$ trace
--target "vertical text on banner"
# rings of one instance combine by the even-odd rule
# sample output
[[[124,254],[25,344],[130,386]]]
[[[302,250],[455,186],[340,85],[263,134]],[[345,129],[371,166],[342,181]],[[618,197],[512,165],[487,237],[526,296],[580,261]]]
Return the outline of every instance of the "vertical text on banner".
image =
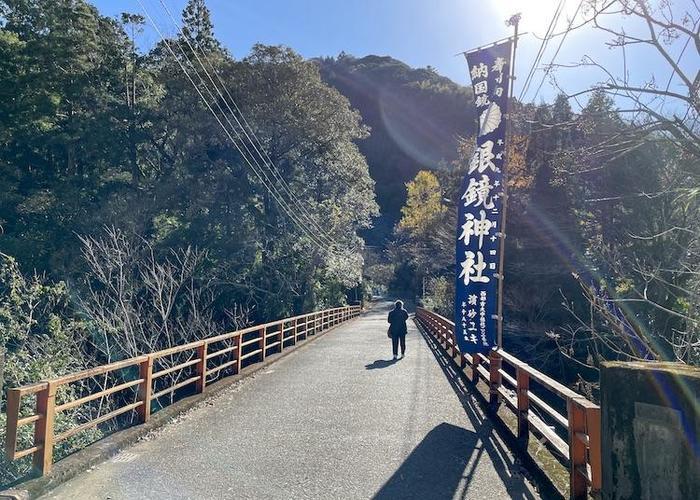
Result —
[[[466,54],[473,88],[479,126],[475,150],[462,184],[458,210],[456,249],[456,276],[455,321],[458,344],[463,353],[487,352],[496,345],[497,327],[496,319],[500,245],[503,192],[503,171],[506,152],[506,129],[512,40],[494,46]]]

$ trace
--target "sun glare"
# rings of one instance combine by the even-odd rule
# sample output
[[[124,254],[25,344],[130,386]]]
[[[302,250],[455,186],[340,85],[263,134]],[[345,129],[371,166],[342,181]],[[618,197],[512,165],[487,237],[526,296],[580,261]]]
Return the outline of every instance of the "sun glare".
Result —
[[[521,31],[531,31],[540,36],[544,34],[556,10],[559,0],[492,0],[491,3],[496,13],[505,20],[511,15],[519,12],[522,14],[521,25]],[[578,2],[565,2],[565,6],[559,21],[561,26],[567,18],[572,16]]]

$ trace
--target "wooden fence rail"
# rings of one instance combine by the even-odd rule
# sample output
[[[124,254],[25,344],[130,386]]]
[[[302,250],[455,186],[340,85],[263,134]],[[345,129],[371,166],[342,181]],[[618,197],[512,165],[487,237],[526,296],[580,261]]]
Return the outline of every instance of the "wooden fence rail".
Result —
[[[534,433],[570,471],[570,497],[577,500],[587,498],[589,493],[598,494],[601,486],[601,460],[600,407],[548,376],[529,366],[514,356],[502,350],[493,351],[487,356],[482,354],[472,355],[460,352],[456,343],[454,323],[437,314],[422,308],[416,308],[416,319],[425,330],[439,341],[453,358],[457,357],[474,384],[484,381],[489,390],[489,402],[495,406],[503,403],[517,416],[517,437],[523,449],[527,449],[530,432]],[[565,413],[556,410],[551,400],[562,400],[566,405]],[[536,383],[547,396],[539,396],[533,392],[532,383]],[[563,439],[557,428],[569,439]]]
[[[262,362],[273,349],[280,351],[308,337],[359,315],[361,306],[347,306],[310,313],[255,326],[86,370],[22,387],[9,389],[7,396],[6,456],[12,461],[33,454],[33,467],[42,475],[51,471],[55,445],[81,432],[95,427],[116,417],[132,412],[136,413],[136,423],[146,423],[149,419],[153,402],[165,397],[175,400],[176,391],[192,386],[197,393],[203,392],[210,378],[219,377],[228,368],[235,374],[240,373],[245,361]],[[129,389],[135,392],[134,402],[130,403],[122,397],[120,406],[59,434],[54,433],[56,414]],[[110,376],[119,383],[79,398],[56,404],[56,392],[70,384],[104,376],[105,380]],[[34,425],[33,444],[18,451],[18,429],[28,425]],[[154,365],[161,359],[181,354],[185,360],[154,372]],[[36,399],[34,413],[22,416],[23,398],[33,395]],[[164,387],[161,381],[169,378],[173,383]],[[160,383],[160,390],[153,392],[156,381]],[[183,377],[173,377],[179,373],[183,373]]]

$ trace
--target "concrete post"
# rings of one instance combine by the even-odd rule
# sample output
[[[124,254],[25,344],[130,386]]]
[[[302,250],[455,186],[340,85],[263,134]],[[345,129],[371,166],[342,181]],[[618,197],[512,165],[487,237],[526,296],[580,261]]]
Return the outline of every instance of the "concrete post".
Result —
[[[700,369],[677,363],[608,362],[601,367],[602,457],[602,499],[659,499],[676,500],[700,498],[700,392]]]

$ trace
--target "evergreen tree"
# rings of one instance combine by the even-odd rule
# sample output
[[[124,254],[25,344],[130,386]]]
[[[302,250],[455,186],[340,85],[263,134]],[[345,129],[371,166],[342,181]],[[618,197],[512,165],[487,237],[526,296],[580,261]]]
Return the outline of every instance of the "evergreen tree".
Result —
[[[182,31],[184,36],[189,42],[195,50],[207,53],[222,50],[219,41],[215,38],[210,11],[206,4],[205,0],[189,0],[182,13],[183,27]]]

